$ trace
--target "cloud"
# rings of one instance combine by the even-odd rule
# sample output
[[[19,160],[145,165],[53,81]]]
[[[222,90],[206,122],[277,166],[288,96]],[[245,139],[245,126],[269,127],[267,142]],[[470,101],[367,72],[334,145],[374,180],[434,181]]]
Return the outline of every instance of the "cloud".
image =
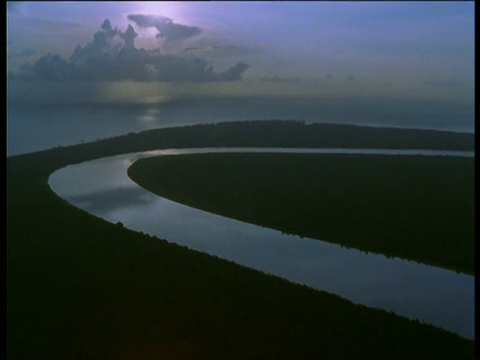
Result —
[[[260,48],[256,46],[246,46],[242,44],[228,45],[212,45],[211,42],[218,40],[206,39],[205,38],[196,42],[195,46],[190,46],[183,49],[182,52],[186,54],[193,54],[197,56],[204,56],[206,57],[224,60],[228,58],[233,58],[246,56],[250,56],[259,53]],[[203,44],[198,44],[200,42]]]
[[[189,52],[194,51],[203,50],[203,48],[198,46],[190,46],[192,47],[188,47],[183,50],[185,52]]]
[[[300,78],[298,77],[280,77],[276,75],[270,76],[265,76],[267,75],[260,77],[260,81],[263,82],[283,83],[296,83],[300,82]]]
[[[70,59],[71,63],[79,64],[86,61],[90,58],[99,57],[106,55],[111,56],[117,55],[122,44],[120,41],[115,42],[115,36],[123,38],[127,35],[121,33],[117,28],[113,29],[109,20],[107,18],[103,23],[101,27],[102,30],[95,33],[94,35],[93,42],[88,43],[86,46],[77,45]]]
[[[166,43],[177,42],[199,35],[201,33],[201,29],[197,27],[178,24],[171,19],[170,18],[158,15],[150,15],[132,14],[128,15],[128,19],[136,23],[139,27],[148,28],[152,27],[157,29],[159,33],[155,37],[160,38],[166,42]]]
[[[222,81],[232,81],[241,80],[244,72],[250,67],[241,61],[224,72],[215,72],[212,67],[204,59],[190,56],[186,57],[169,54],[162,54],[158,49],[150,50],[136,48],[134,42],[137,34],[130,24],[125,32],[113,28],[110,22],[107,18],[103,23],[100,30],[94,34],[93,40],[84,46],[78,45],[68,60],[57,54],[48,54],[41,57],[32,64],[28,63],[22,66],[19,71],[9,73],[9,79],[42,80],[63,82],[76,81],[116,81],[129,80],[145,82],[151,81],[170,82],[192,81],[197,82]]]
[[[439,88],[454,88],[463,86],[464,84],[462,80],[458,78],[451,78],[450,80],[446,80],[432,79],[425,80],[421,83],[427,86]]]
[[[233,81],[238,79],[241,78],[242,74],[249,68],[249,65],[242,62],[239,62],[238,64],[229,68],[226,72],[219,74],[220,78],[223,80],[229,81]]]

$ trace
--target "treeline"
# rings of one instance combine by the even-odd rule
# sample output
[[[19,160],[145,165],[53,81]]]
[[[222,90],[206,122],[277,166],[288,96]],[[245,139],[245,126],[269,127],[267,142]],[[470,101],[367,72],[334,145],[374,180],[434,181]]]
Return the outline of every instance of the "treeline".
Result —
[[[299,120],[264,120],[257,121],[228,122],[216,124],[196,125],[152,130],[136,134],[131,133],[125,136],[115,138],[119,145],[126,146],[134,143],[152,148],[165,147],[226,147],[245,146],[268,147],[324,147],[365,148],[407,149],[464,150],[474,150],[474,134],[441,131],[391,128],[368,127],[352,125],[320,124],[307,124]]]
[[[228,130],[242,125],[227,124],[160,130],[7,158],[7,288],[8,330],[6,359],[117,359],[121,357],[133,359],[144,357],[212,359],[247,358],[278,359],[405,359],[410,358],[433,359],[473,359],[474,343],[451,333],[379,310],[353,304],[336,296],[302,287],[246,268],[114,225],[72,206],[54,194],[46,182],[50,173],[62,166],[105,156],[160,147],[200,146],[201,135],[219,129],[218,137],[227,132],[232,139],[235,131]],[[251,129],[257,129],[266,124],[244,124]],[[304,126],[287,123],[292,127]]]
[[[140,159],[129,168],[128,175],[144,188],[165,198],[220,215],[298,235],[313,238],[363,250],[416,261],[474,274],[474,162],[472,158],[444,156],[399,156],[343,154],[236,154],[200,154],[177,156],[164,156]]]
[[[172,147],[178,148],[195,147],[315,147],[407,149],[421,149],[474,151],[474,134],[429,130],[369,127],[352,125],[322,124],[306,124],[300,120],[258,120],[196,125],[150,130],[138,133],[131,133],[90,143],[67,147],[86,155],[91,151],[96,157],[100,151],[106,155],[110,155],[122,152],[129,152]]]
[[[367,127],[351,125],[319,124],[306,124],[300,120],[257,120],[195,125],[150,130],[138,133],[130,133],[89,143],[51,149],[34,153],[9,157],[9,159],[18,158],[33,163],[28,167],[30,176],[34,175],[32,171],[49,171],[74,163],[125,153],[167,148],[222,147],[314,147],[409,149],[420,149],[474,151],[474,134],[427,130]],[[7,161],[7,171],[15,171],[15,162]]]

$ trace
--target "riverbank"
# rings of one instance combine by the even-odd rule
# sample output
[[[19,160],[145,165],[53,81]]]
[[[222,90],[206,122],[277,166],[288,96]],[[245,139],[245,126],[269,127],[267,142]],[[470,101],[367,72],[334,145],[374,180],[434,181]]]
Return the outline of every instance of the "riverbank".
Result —
[[[474,159],[448,156],[417,156],[278,154],[196,154],[140,159],[129,168],[129,176],[146,189],[165,198],[217,214],[288,233],[336,243],[366,251],[413,260],[470,274],[474,274],[474,203]]]
[[[167,359],[180,358],[267,358],[393,359],[417,358],[428,359],[473,359],[473,342],[447,332],[384,312],[355,305],[338,297],[306,288],[200,253],[108,223],[70,205],[52,192],[47,183],[49,174],[65,165],[126,152],[153,149],[153,144],[142,142],[142,136],[133,135],[101,142],[51,150],[7,159],[7,359],[117,359],[135,359],[156,356]],[[157,139],[155,147],[162,147],[162,141]],[[166,140],[163,147],[172,146]],[[192,140],[192,146],[199,146]]]

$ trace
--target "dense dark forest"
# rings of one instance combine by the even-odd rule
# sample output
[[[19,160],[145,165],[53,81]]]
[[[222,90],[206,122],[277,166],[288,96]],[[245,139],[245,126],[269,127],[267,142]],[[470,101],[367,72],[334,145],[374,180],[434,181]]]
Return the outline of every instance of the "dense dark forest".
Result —
[[[378,253],[415,260],[470,273],[474,273],[474,203],[474,162],[472,158],[444,156],[406,156],[335,154],[233,154],[203,154],[166,156],[140,159],[130,167],[128,173],[131,178],[147,189],[166,198],[205,210],[288,233],[319,239]]]
[[[172,147],[178,148],[195,147],[286,147],[363,148],[455,150],[462,151],[474,151],[474,134],[427,130],[370,127],[351,125],[321,124],[307,124],[299,120],[262,120],[186,126],[180,127],[158,129],[137,133],[131,133],[86,144],[64,147],[80,156],[87,156],[90,151],[94,152],[96,157],[100,151],[103,156],[120,153]]]
[[[306,124],[302,121],[290,121],[272,120],[270,121],[252,121],[199,125],[153,130],[141,133],[118,137],[107,141],[115,141],[115,145],[125,147],[141,145],[154,148],[161,147],[224,147],[247,146],[270,147],[318,147],[407,149],[465,150],[474,150],[474,134],[426,130],[368,127],[349,125],[319,124]]]
[[[473,343],[454,334],[382,311],[359,306],[338,297],[291,283],[106,222],[70,205],[53,193],[47,182],[51,172],[67,165],[110,155],[158,148],[216,146],[295,146],[340,146],[354,137],[353,133],[334,143],[325,134],[321,139],[311,135],[314,129],[325,132],[330,126],[307,125],[297,122],[255,122],[197,126],[158,130],[7,158],[7,359],[128,359],[151,358],[174,359],[247,359],[252,358],[275,359],[401,359],[410,358],[433,359],[473,359]],[[431,134],[431,147],[473,150],[473,136],[464,134],[432,133],[372,129],[407,135],[402,146],[426,147],[425,141]],[[376,135],[360,142],[350,143],[349,147],[380,145]],[[348,126],[353,132],[367,130]]]

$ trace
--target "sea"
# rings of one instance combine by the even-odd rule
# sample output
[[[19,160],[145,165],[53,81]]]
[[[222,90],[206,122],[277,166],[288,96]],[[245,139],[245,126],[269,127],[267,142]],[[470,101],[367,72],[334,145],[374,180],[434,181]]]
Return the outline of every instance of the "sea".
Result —
[[[156,128],[235,121],[256,120],[302,120],[306,123],[326,123],[371,126],[428,129],[474,133],[474,105],[466,102],[412,101],[377,99],[329,99],[307,98],[240,97],[230,98],[217,97],[180,99],[158,103],[91,103],[44,105],[7,103],[7,156],[22,154],[62,146],[84,143],[129,133],[134,133]]]

